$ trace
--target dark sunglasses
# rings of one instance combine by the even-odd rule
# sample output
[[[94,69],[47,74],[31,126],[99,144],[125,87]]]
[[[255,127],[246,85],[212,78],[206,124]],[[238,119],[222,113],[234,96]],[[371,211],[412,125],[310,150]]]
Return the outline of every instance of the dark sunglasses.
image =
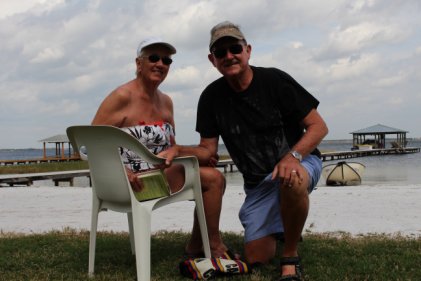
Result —
[[[238,54],[242,53],[243,49],[243,46],[240,44],[234,44],[226,48],[217,48],[212,51],[213,55],[217,58],[219,59],[223,58],[227,55],[227,51],[228,51],[232,54]]]
[[[160,60],[162,60],[162,63],[165,65],[169,65],[174,61],[169,57],[168,56],[160,57],[160,56],[156,54],[152,54],[147,57],[148,59],[151,63],[155,63],[159,61]]]

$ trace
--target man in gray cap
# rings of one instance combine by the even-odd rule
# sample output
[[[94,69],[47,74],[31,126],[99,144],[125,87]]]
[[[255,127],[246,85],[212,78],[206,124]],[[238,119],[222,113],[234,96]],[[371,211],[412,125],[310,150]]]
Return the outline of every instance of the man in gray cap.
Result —
[[[301,280],[300,261],[298,254],[298,244],[309,211],[309,194],[319,180],[322,164],[317,146],[328,132],[326,124],[317,111],[318,101],[290,76],[279,69],[250,66],[249,61],[252,49],[238,26],[230,22],[223,22],[212,28],[208,58],[213,65],[223,76],[208,85],[201,95],[198,106],[196,130],[201,134],[200,146],[207,148],[212,156],[217,158],[218,141],[221,136],[231,157],[243,176],[246,198],[238,215],[245,229],[245,260],[251,264],[266,263],[275,256],[277,239],[282,235],[284,239],[281,261],[281,280]]]

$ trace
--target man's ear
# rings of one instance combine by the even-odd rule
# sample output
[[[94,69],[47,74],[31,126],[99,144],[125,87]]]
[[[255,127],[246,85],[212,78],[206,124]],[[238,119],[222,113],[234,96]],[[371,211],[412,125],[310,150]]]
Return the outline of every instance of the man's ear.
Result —
[[[251,54],[252,48],[252,46],[248,44],[246,47],[246,50],[250,57]]]
[[[214,67],[216,67],[215,62],[214,63],[215,58],[214,58],[213,54],[208,54],[208,58],[210,62],[211,62]]]
[[[137,58],[135,59],[136,65],[136,73],[139,73],[141,64],[140,59],[141,58]]]

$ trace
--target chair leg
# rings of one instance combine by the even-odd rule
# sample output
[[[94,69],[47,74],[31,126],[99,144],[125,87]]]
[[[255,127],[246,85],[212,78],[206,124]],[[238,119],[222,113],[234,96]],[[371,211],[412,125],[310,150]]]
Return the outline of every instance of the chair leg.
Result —
[[[196,184],[193,189],[195,199],[196,207],[196,211],[199,224],[205,256],[205,257],[210,258],[211,256],[210,246],[208,233],[204,208],[203,199],[201,190],[201,186],[200,184]]]
[[[100,211],[100,207],[101,203],[100,203],[99,199],[94,196],[92,202],[91,226],[90,234],[89,251],[89,257],[88,274],[93,277],[94,271],[95,258],[96,242],[96,237],[98,221],[98,216]]]
[[[134,206],[132,204],[133,216],[133,227],[135,235],[134,234],[135,245],[136,259],[137,281],[150,281],[151,271],[151,258],[150,260],[151,252],[151,220],[152,210],[154,203],[150,201],[148,202],[144,202],[141,204],[135,203]]]
[[[128,214],[127,212],[128,225],[129,229],[129,233],[131,248],[132,254],[135,255],[135,240],[134,236],[133,221],[133,216],[131,212],[129,212]]]

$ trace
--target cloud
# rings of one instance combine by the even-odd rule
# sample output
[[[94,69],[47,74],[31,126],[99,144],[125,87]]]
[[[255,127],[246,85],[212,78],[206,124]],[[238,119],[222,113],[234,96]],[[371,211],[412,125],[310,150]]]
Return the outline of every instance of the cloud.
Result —
[[[68,125],[90,123],[99,105],[106,95],[118,86],[134,78],[136,48],[142,38],[152,35],[161,36],[176,46],[177,50],[170,72],[160,89],[173,98],[177,128],[177,138],[179,143],[193,143],[198,140],[194,129],[197,101],[204,87],[220,75],[207,59],[210,27],[221,21],[228,20],[239,23],[253,48],[251,62],[256,65],[278,67],[289,73],[321,101],[319,109],[330,126],[330,138],[349,138],[348,131],[368,126],[372,123],[405,123],[415,136],[421,136],[417,118],[407,118],[419,111],[421,96],[419,89],[421,56],[420,33],[420,6],[417,0],[359,0],[350,2],[345,0],[296,1],[259,0],[243,1],[205,0],[199,1],[181,0],[64,1],[59,0],[45,1],[5,1],[0,2],[0,108],[4,117],[0,121],[1,147],[25,147],[38,145],[24,136],[23,132],[39,139],[62,133]],[[15,130],[14,126],[24,126],[26,130]]]
[[[332,78],[336,80],[337,79],[348,79],[352,78],[356,76],[361,76],[366,74],[369,72],[374,71],[378,68],[379,59],[378,55],[374,54],[363,54],[365,55],[356,56],[342,57],[337,59],[328,69],[326,75],[328,75]]]
[[[380,23],[368,22],[358,23],[358,24],[342,28],[343,27],[338,27],[328,35],[326,46],[322,48],[319,55],[320,59],[330,59],[333,57],[354,54],[372,50],[372,47],[377,47],[382,44],[396,44],[405,38],[409,36],[408,32],[395,25],[384,25]]]
[[[42,63],[51,62],[64,57],[64,51],[59,48],[53,48],[47,47],[40,52],[32,59],[28,62],[35,63]]]

